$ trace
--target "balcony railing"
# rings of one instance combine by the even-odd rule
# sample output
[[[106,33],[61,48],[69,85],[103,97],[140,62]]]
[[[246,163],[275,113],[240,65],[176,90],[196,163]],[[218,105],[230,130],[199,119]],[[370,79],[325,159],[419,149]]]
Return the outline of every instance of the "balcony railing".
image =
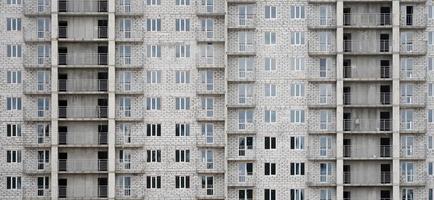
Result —
[[[31,0],[25,0],[27,1],[23,1],[24,13],[26,15],[49,15],[51,11],[51,1],[47,1]]]
[[[95,92],[100,91],[98,92],[103,92],[107,91],[108,85],[108,80],[104,79],[60,79],[58,80],[59,90],[61,92]]]
[[[391,24],[391,14],[389,13],[353,13],[351,14],[344,14],[344,25],[347,26],[357,26],[361,27],[366,26],[390,26]]]
[[[256,52],[256,48],[255,43],[251,42],[247,42],[243,43],[236,42],[229,48],[229,52],[235,54],[252,54]]]
[[[33,42],[33,41],[38,42],[36,41],[45,42],[49,42],[51,39],[51,32],[47,30],[45,31],[40,31],[29,29],[25,29],[27,28],[23,27],[23,31],[24,41],[28,41]]]
[[[347,40],[342,41],[344,45],[343,49],[345,53],[366,53],[364,54],[379,53],[381,54],[386,53],[391,53],[392,49],[392,41],[388,40],[371,41],[367,41]]]
[[[333,171],[336,171],[336,169],[331,169],[331,174],[324,173],[324,174],[317,173],[307,172],[305,176],[306,176],[306,184],[312,186],[324,186],[329,185],[336,184],[336,173]]]
[[[204,94],[223,94],[224,92],[224,82],[221,80],[214,80],[214,83],[201,83],[197,84],[197,89],[195,90],[199,93]]]
[[[143,34],[144,32],[140,30],[125,30],[121,31],[117,31],[116,34],[116,40],[119,41],[142,41],[144,36]]]
[[[427,25],[427,18],[429,18],[425,15],[424,15],[414,14],[416,15],[410,14],[403,14],[405,15],[401,15],[400,26],[403,27],[407,28],[416,27],[426,27]]]
[[[108,10],[108,1],[106,0],[59,0],[58,3],[58,8],[60,13],[69,12],[73,13],[94,12],[107,12]]]
[[[144,11],[143,10],[143,3],[146,1],[116,1],[116,7],[115,7],[117,16],[118,15],[143,15]],[[125,3],[128,2],[129,2],[129,4]]]
[[[336,27],[336,20],[335,18],[327,17],[318,17],[316,18],[309,18],[307,23],[309,28],[329,28]]]
[[[107,118],[108,116],[108,107],[106,106],[59,106],[59,118]]]
[[[336,158],[336,150],[330,147],[330,148],[325,147],[313,146],[309,146],[307,149],[308,154],[308,158],[317,159],[331,159]]]
[[[335,95],[329,94],[325,95],[321,95],[313,94],[309,96],[308,97],[308,105],[311,106],[319,106],[332,106],[336,105],[336,102]]]
[[[59,191],[58,192],[59,198],[81,199],[88,199],[103,198],[107,198],[108,196],[108,186],[106,185],[101,185],[95,186],[98,188],[85,188],[84,192],[82,187],[78,187],[76,188],[72,186],[67,186],[59,185],[58,187]]]
[[[240,15],[237,14],[233,15],[229,15],[229,23],[228,27],[233,28],[244,28],[255,27],[256,25],[256,15],[254,14],[250,14]]]
[[[400,150],[400,154],[401,158],[425,158],[426,156],[426,149],[424,145],[403,145],[405,146],[401,146]]]
[[[367,79],[371,78],[384,79],[391,78],[391,67],[389,66],[385,66],[377,67],[373,69],[368,69],[364,67],[344,66],[344,78],[361,79]],[[377,71],[375,72],[377,73],[372,73],[373,70]]]
[[[391,184],[392,182],[392,172],[388,171],[382,171],[378,173],[381,175],[363,176],[360,177],[352,176],[351,172],[343,172],[343,174],[344,184],[348,184],[365,185],[374,185]]]
[[[332,54],[336,53],[336,45],[330,42],[326,43],[322,43],[318,41],[309,41],[308,44],[308,52],[311,54]]]
[[[403,131],[425,131],[426,129],[426,121],[424,120],[414,120],[412,121],[401,121],[400,124],[400,130]]]
[[[427,45],[426,41],[408,41],[406,42],[401,42],[400,47],[400,53],[403,54],[426,54],[427,50]]]
[[[58,59],[59,65],[107,65],[108,63],[108,54],[106,53],[73,53],[59,53]]]
[[[197,14],[201,15],[205,15],[209,14],[212,15],[219,14],[223,14],[225,13],[224,9],[224,5],[222,4],[212,5],[214,4],[208,5],[204,5],[200,3],[198,3],[196,7],[197,11],[196,10]],[[213,3],[217,3],[219,2],[215,2]]]
[[[59,26],[59,33],[58,35],[59,39],[68,40],[81,41],[101,39],[107,39],[108,37],[108,27],[106,26],[98,26],[91,29],[87,29],[84,31],[81,29],[75,30],[75,28],[73,27],[63,26]]]
[[[391,92],[379,92],[381,93],[373,94],[369,93],[368,92],[366,96],[358,96],[355,94],[351,93],[343,93],[343,101],[344,105],[390,105],[392,99]],[[357,94],[361,94],[359,93],[361,92],[357,93]],[[369,98],[366,97],[370,96],[369,97]]]
[[[378,120],[372,119],[344,119],[343,121],[343,125],[344,131],[391,131],[392,129],[392,120],[390,119],[376,119]]]
[[[135,108],[133,108],[130,106],[116,106],[116,119],[121,120],[138,120],[143,119],[143,110],[141,106],[135,106]],[[139,109],[134,109],[137,108]]]
[[[217,41],[224,41],[224,37],[223,33],[216,30],[209,30],[207,31],[201,30],[197,31],[196,32],[196,39],[199,41],[210,41],[208,42]]]
[[[108,133],[106,132],[91,133],[84,135],[80,133],[63,132],[59,132],[59,145],[107,145],[108,141]]]
[[[118,186],[116,188],[116,198],[125,199],[143,199],[143,195],[141,194],[141,190],[133,186],[135,185],[128,185],[130,186],[126,186],[122,187]]]
[[[41,82],[29,81],[24,81],[23,84],[23,89],[25,93],[47,93],[51,92],[51,81],[49,80],[48,79],[46,83]]]
[[[315,123],[308,123],[308,130],[309,132],[322,133],[336,132],[336,123],[334,122],[322,122],[318,123],[319,119],[316,119]]]
[[[51,172],[51,163],[46,160],[42,159],[24,159],[23,162],[23,171],[26,173],[47,173]]]
[[[371,146],[368,148],[364,146],[346,145],[345,144],[343,150],[343,155],[345,158],[366,159],[386,158],[390,158],[392,154],[392,146],[390,145],[382,145],[373,147]]]
[[[427,100],[427,99],[426,95],[419,95],[417,96],[401,96],[400,99],[400,103],[401,105],[412,106],[424,106],[426,104]]]
[[[88,172],[103,171],[107,171],[108,167],[108,160],[106,159],[87,159],[89,160],[80,159],[74,160],[76,159],[59,159],[59,171],[64,172]]]
[[[143,172],[144,168],[143,161],[125,160],[117,160],[116,163],[116,171],[121,172]]]
[[[49,56],[37,56],[37,54],[35,53],[31,53],[27,54],[24,54],[24,67],[50,67],[51,65],[51,57]]]

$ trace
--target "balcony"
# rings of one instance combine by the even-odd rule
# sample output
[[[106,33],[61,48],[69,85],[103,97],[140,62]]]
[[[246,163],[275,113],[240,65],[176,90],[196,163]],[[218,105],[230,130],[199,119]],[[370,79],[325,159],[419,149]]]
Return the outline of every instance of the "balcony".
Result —
[[[59,106],[59,117],[60,119],[71,120],[77,119],[78,121],[79,119],[86,120],[93,120],[104,119],[108,117],[108,107],[106,106]]]
[[[392,73],[391,68],[390,66],[381,66],[373,68],[368,68],[352,66],[344,66],[344,77],[345,81],[370,81],[374,80],[378,81],[382,80],[386,80],[390,81],[392,77]]]
[[[116,41],[119,42],[143,42],[144,34],[144,32],[140,30],[127,30],[123,31],[116,31]]]
[[[144,91],[143,90],[142,78],[138,77],[139,80],[135,81],[127,81],[123,82],[119,81],[116,83],[116,93],[119,94],[143,94]],[[117,78],[119,78],[118,76]],[[135,80],[135,77],[134,78]]]
[[[50,174],[51,172],[51,163],[44,160],[36,159],[24,159],[23,162],[23,172],[27,174]]]
[[[47,30],[45,31],[39,31],[35,30],[27,29],[24,27],[22,28],[23,32],[24,40],[26,42],[50,42],[51,40],[51,32]]]
[[[108,160],[106,159],[87,159],[89,160],[81,159],[59,159],[59,173],[98,173],[107,172],[108,166]]]
[[[205,17],[212,16],[223,16],[225,15],[225,11],[224,4],[222,4],[217,2],[213,2],[213,3],[217,3],[217,5],[211,4],[204,5],[203,3],[197,3],[196,8],[196,15],[201,16],[207,16]]]
[[[32,180],[31,185],[32,186],[26,186],[22,187],[22,200],[50,200],[51,198],[51,189],[49,188],[44,188],[46,187],[39,188],[36,181],[38,180],[36,179],[34,179],[34,183]]]
[[[139,1],[125,1],[129,3],[124,3],[124,1],[117,1],[116,0],[115,11],[116,12],[115,14],[119,16],[142,16],[144,13],[143,7],[144,1],[143,1],[137,0]]]
[[[116,120],[119,121],[142,121],[144,116],[143,113],[143,108],[139,103],[136,108],[132,108],[130,104],[130,106],[127,105],[123,106],[116,106]]]
[[[234,98],[234,99],[229,100],[227,107],[230,108],[252,108],[256,106],[256,101],[254,97],[252,96],[246,96],[240,97],[239,95],[238,99]]]
[[[107,145],[108,143],[108,133],[106,132],[102,132],[85,134],[79,133],[63,132],[59,132],[59,141],[58,141],[60,146],[73,147],[97,147],[103,145]]]
[[[25,121],[50,121],[51,119],[51,110],[49,105],[45,105],[41,107],[39,107],[36,105],[37,101],[36,103],[35,101],[35,106],[28,106],[23,108],[23,116]]]
[[[228,181],[228,186],[231,187],[253,187],[255,186],[257,181],[254,175],[237,175],[239,174],[231,176],[230,177]],[[238,169],[237,172],[238,174]]]
[[[343,103],[345,107],[387,107],[391,106],[392,99],[392,95],[391,92],[378,92],[374,93],[368,92],[364,93],[360,91],[359,92],[351,93],[343,93]]]
[[[23,137],[22,142],[23,142],[23,146],[27,148],[43,148],[50,147],[51,145],[51,136],[50,138],[51,133],[48,131],[42,134],[39,133],[38,134],[36,130],[33,132],[30,133],[32,134],[26,134],[21,137]]]
[[[343,127],[345,132],[388,132],[392,131],[392,120],[390,119],[344,119],[343,122]]]
[[[108,10],[108,1],[106,0],[58,0],[58,6],[59,14],[75,14],[79,15],[88,14],[107,14]]]
[[[205,161],[207,160],[202,161],[201,159],[197,160],[196,165],[196,167],[197,173],[202,174],[219,174],[223,175],[225,173],[224,166],[225,161],[223,160],[221,160],[215,159],[216,156],[224,156],[224,151],[222,150],[220,151],[214,151],[214,156],[214,160],[210,161]]]
[[[240,42],[235,42],[230,45],[229,46],[228,55],[237,56],[252,56],[256,55],[256,47],[255,43],[251,42],[239,43]]]
[[[403,29],[423,29],[427,27],[427,21],[428,17],[423,13],[407,14],[404,12],[402,12],[401,15],[400,24],[400,28]]]
[[[108,27],[106,26],[99,26],[92,28],[84,30],[82,27],[77,27],[59,26],[59,34],[58,32],[59,41],[70,42],[83,42],[102,41],[106,41],[108,37]]]
[[[344,185],[347,186],[382,186],[386,185],[388,186],[392,185],[392,172],[388,171],[382,171],[374,174],[371,174],[371,176],[362,175],[358,176],[352,175],[352,173],[350,172],[343,172]]]
[[[223,102],[219,102],[220,105],[214,105],[214,108],[210,109],[203,108],[199,109],[198,110],[196,114],[196,120],[200,122],[223,122],[225,121],[223,109],[224,107]]]
[[[213,42],[224,42],[225,40],[224,36],[224,32],[211,30],[206,31],[202,30],[198,30],[197,32],[196,30],[196,40],[199,42],[206,42],[204,43]],[[215,28],[218,29],[218,27]]]
[[[50,94],[51,92],[51,81],[47,79],[46,83],[42,82],[30,81],[23,81],[23,90],[24,94]]]
[[[224,143],[224,137],[222,134],[214,133],[214,135],[207,136],[205,135],[200,135],[196,136],[196,145],[197,147],[210,148],[224,148],[225,144]]]
[[[51,66],[51,57],[49,56],[39,56],[35,53],[28,52],[28,54],[23,54],[24,59],[23,64],[25,68],[50,68]]]
[[[137,188],[133,185],[128,186],[130,187],[125,186],[123,187],[118,186],[114,189],[116,190],[115,193],[116,194],[115,199],[143,199],[144,197],[141,189]]]
[[[391,18],[391,14],[389,13],[353,13],[349,14],[344,14],[343,22],[345,27],[348,28],[370,28],[387,27],[391,28],[392,19]]]
[[[322,43],[318,41],[317,41],[312,40],[308,42],[308,54],[314,56],[335,55],[336,53],[336,45],[332,43]]]
[[[416,120],[412,121],[401,121],[400,124],[400,132],[417,133],[422,133],[426,132],[426,120]]]
[[[334,122],[318,123],[319,119],[315,119],[318,121],[313,121],[316,123],[311,123],[313,122],[308,123],[308,132],[313,134],[330,133],[336,133],[336,125]]]
[[[256,25],[256,14],[244,14],[240,15],[238,14],[229,14],[228,19],[228,28],[231,29],[255,29]]]
[[[213,57],[197,56],[197,60],[196,62],[197,68],[216,69],[224,69],[225,67],[224,63],[221,61],[225,60],[223,59],[223,55],[219,54],[217,56],[215,51]]]
[[[336,27],[336,20],[335,18],[325,17],[319,17],[315,18],[309,18],[307,21],[307,27],[310,29],[335,29]]]
[[[426,73],[425,65],[421,64],[419,64],[411,67],[413,67],[413,69],[401,69],[400,72],[400,80],[403,81],[410,81],[421,82],[426,81],[427,78]]]
[[[103,93],[107,92],[108,84],[108,80],[104,79],[59,79],[58,82],[59,89],[59,93]]]
[[[61,198],[70,199],[98,199],[107,198],[108,196],[108,186],[106,185],[101,185],[93,186],[96,188],[91,188],[85,187],[84,189],[81,187],[74,187],[74,185],[68,186],[59,185],[58,188],[59,189],[58,193],[60,200]]]
[[[228,76],[227,81],[230,82],[238,83],[243,82],[254,82],[256,79],[255,73],[254,69],[249,69],[251,70],[240,70],[234,73],[229,73]]]
[[[336,176],[335,169],[330,170],[332,171],[330,175],[324,174],[309,172],[307,172],[305,176],[306,176],[306,185],[311,186],[325,186],[323,187],[330,186],[335,186],[336,184]]]
[[[401,159],[416,160],[422,160],[426,159],[426,152],[427,150],[424,145],[409,145],[407,146],[401,146],[400,151],[400,155]]]
[[[231,161],[252,161],[256,160],[256,153],[255,149],[256,147],[251,148],[253,149],[244,149],[238,150],[238,148],[232,147],[236,150],[233,150],[229,151],[228,156],[228,160]]]
[[[387,159],[391,159],[392,153],[392,146],[390,145],[385,145],[375,146],[371,145],[367,146],[345,145],[343,147],[343,155],[344,159],[349,160],[364,160]]]
[[[400,45],[400,54],[403,55],[425,55],[427,52],[427,42],[425,41],[407,41],[406,43],[402,42]]]
[[[413,108],[420,107],[425,107],[426,105],[427,100],[427,96],[423,94],[415,96],[400,96],[400,105],[403,107]]]
[[[119,160],[119,158],[116,162],[116,173],[144,173],[144,164],[143,166],[144,161],[134,161],[128,160],[130,161],[124,160]]]
[[[142,68],[144,64],[143,63],[143,57],[137,57],[127,56],[123,56],[119,55],[119,52],[116,52],[116,67],[119,68]],[[133,52],[137,50],[133,48],[132,50]]]
[[[197,94],[208,95],[223,95],[225,94],[224,81],[222,80],[215,80],[211,83],[198,83],[196,88],[196,92]]]
[[[69,53],[59,53],[58,58],[59,65],[66,65],[77,66],[85,67],[89,65],[93,66],[104,65],[108,65],[108,54],[106,53],[93,53],[89,54],[85,53],[73,53],[75,54]]]
[[[327,148],[317,147],[313,145],[307,147],[307,158],[311,160],[332,160],[336,159],[336,149],[332,148]]]
[[[313,108],[331,108],[336,107],[336,100],[335,95],[327,94],[328,95],[323,95],[311,94],[310,96],[309,94],[307,101],[308,107]]]
[[[343,42],[344,46],[343,48],[344,54],[357,55],[374,55],[391,54],[392,52],[392,41],[388,40],[366,41],[348,40],[344,40]]]
[[[38,2],[42,2],[38,0],[25,0],[27,1],[23,1],[23,11],[24,15],[31,16],[46,16],[51,14],[51,1],[42,1],[44,3],[40,3]]]
[[[406,172],[409,174],[401,174],[400,177],[400,185],[403,186],[424,186],[427,184],[427,180],[428,178],[425,171],[421,171],[421,170],[415,169],[415,171],[413,172]],[[423,169],[423,166],[419,166],[417,166],[422,168],[420,169]]]

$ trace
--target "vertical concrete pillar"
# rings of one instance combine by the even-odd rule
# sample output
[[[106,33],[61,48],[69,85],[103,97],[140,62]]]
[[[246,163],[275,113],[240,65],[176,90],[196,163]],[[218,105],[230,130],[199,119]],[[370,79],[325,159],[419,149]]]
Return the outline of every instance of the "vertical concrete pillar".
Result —
[[[400,159],[399,161],[400,153],[400,106],[399,108],[400,100],[400,81],[399,77],[400,71],[400,57],[399,53],[400,49],[400,27],[399,29],[400,21],[400,4],[399,0],[393,0],[392,3],[392,27],[393,25],[392,36],[393,39],[392,44],[393,53],[392,62],[392,77],[393,81],[392,85],[393,101],[392,119],[393,125],[392,124],[393,137],[392,141],[393,143],[392,147],[393,149],[393,165],[392,169],[393,175],[392,181],[393,187],[393,199],[400,199]]]
[[[336,185],[337,183],[336,192],[336,200],[343,200],[343,138],[343,7],[344,5],[343,0],[338,0],[336,4],[336,18],[337,22],[336,39],[337,56],[336,57],[336,76],[337,80],[336,85],[336,99],[337,103],[336,114],[336,159]]]

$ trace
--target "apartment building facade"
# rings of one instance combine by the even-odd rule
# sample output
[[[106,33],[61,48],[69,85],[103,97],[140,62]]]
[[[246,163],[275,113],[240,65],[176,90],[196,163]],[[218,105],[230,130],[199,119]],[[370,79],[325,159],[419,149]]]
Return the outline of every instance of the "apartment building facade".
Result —
[[[434,6],[427,0],[298,0],[291,1],[219,0],[0,0],[1,45],[0,99],[0,152],[0,199],[214,199],[247,200],[255,199],[326,200],[414,200],[434,198],[433,140],[434,76],[433,68],[434,48]]]

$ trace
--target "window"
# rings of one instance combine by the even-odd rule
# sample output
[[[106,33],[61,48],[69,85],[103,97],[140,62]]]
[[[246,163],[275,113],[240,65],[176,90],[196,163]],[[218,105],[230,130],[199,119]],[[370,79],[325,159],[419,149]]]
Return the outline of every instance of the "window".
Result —
[[[176,31],[181,32],[191,31],[190,30],[190,19],[176,19]]]
[[[7,188],[8,190],[12,190],[21,189],[21,177],[17,176],[18,177],[12,177],[8,176],[7,178],[6,176],[7,184]]]
[[[246,155],[246,151],[248,150],[252,150],[253,148],[253,137],[239,137],[239,156],[244,156]]]
[[[265,18],[268,19],[276,19],[276,7],[274,6],[265,6]]]
[[[264,175],[276,175],[276,163],[264,163]]]
[[[433,111],[434,110],[430,109],[428,111],[428,122],[431,123],[433,122]]]
[[[304,32],[291,32],[291,45],[301,45],[305,44],[304,37]]]
[[[205,45],[201,45],[200,48],[201,58],[200,62],[206,64],[214,64],[214,48],[212,43],[208,43]]]
[[[213,38],[214,36],[214,20],[212,19],[202,19],[201,22],[201,32],[202,30],[203,34],[206,34],[206,38]]]
[[[330,189],[321,189],[320,192],[320,200],[332,200],[332,190]]]
[[[253,85],[247,84],[239,84],[238,87],[238,93],[239,99],[238,103],[243,104],[247,103],[248,101],[248,100],[252,99],[253,95]]]
[[[146,179],[146,188],[150,188],[148,189],[155,188],[153,189],[157,188],[161,188],[161,176],[147,176]]]
[[[432,176],[433,174],[433,162],[428,162],[427,170],[428,174],[428,175]]]
[[[6,151],[7,153],[7,163],[21,163],[21,150],[8,150]]]
[[[118,180],[120,181],[119,187],[121,190],[121,194],[124,196],[131,196],[131,177],[129,176],[120,176]]]
[[[433,148],[433,136],[431,135],[429,135],[427,139],[427,146],[428,150],[432,150]]]
[[[119,26],[120,33],[123,35],[121,37],[127,38],[131,38],[132,21],[131,19],[121,19]],[[130,6],[129,4],[128,6]]]
[[[406,189],[402,189],[402,200],[414,200],[414,196],[413,189],[404,188]]]
[[[323,78],[327,77],[327,59],[323,58],[322,58],[320,59],[319,60],[319,77]]]
[[[410,135],[404,135],[402,136],[401,137],[401,147],[402,153],[400,153],[404,156],[413,156],[414,152],[415,142],[415,137]]]
[[[148,163],[153,162],[153,163],[156,162],[161,162],[161,150],[147,150],[147,161]]]
[[[6,0],[7,4],[10,5],[17,5],[21,4],[22,0]]]
[[[264,189],[264,200],[276,200],[276,190],[272,189]]]
[[[48,195],[49,189],[49,183],[50,177],[46,176],[47,177],[37,177],[37,187],[38,191],[37,192],[37,196],[41,196]]]
[[[149,110],[160,110],[161,108],[161,98],[157,97],[150,97],[146,98],[146,109]]]
[[[176,188],[190,188],[190,177],[188,176],[175,176],[175,184]]]
[[[239,130],[243,130],[246,129],[249,124],[253,123],[253,111],[251,110],[243,110],[245,111],[240,111],[238,112],[239,116]]]
[[[265,96],[268,97],[275,97],[276,95],[276,85],[272,84],[265,84],[264,89],[265,87]]]
[[[161,1],[159,0],[146,0],[146,5],[161,5]]]
[[[428,66],[428,71],[432,71],[433,69],[433,57],[428,57],[428,62],[427,60]]]
[[[401,121],[402,125],[401,125],[403,130],[412,130],[414,126],[413,115],[414,117],[414,111],[412,110],[405,110],[401,111]]]
[[[189,110],[190,108],[190,98],[188,97],[176,97],[176,110]]]
[[[206,112],[206,117],[213,117],[214,115],[214,98],[212,97],[201,97],[201,109]]]
[[[37,162],[38,166],[38,170],[42,170],[49,166],[48,164],[49,162],[50,152],[47,150],[43,151],[39,151],[37,152],[38,154],[38,158]]]
[[[305,13],[304,6],[291,6],[290,9],[290,18],[293,19],[304,19],[305,17]]]
[[[320,163],[320,175],[319,179],[320,183],[328,183],[330,181],[332,173],[332,164],[330,163]]]
[[[214,90],[214,71],[210,70],[202,70],[204,71],[200,71],[200,74],[201,84],[205,84],[207,90]]]
[[[330,110],[321,110],[320,113],[320,130],[329,130],[329,125],[331,121],[331,112],[328,111]]]
[[[290,149],[297,150],[303,150],[304,148],[304,136],[291,136],[290,139]]]
[[[265,137],[264,142],[264,148],[267,149],[276,149],[276,137]]]
[[[8,124],[6,125],[7,129],[7,137],[14,137],[21,136],[21,124]]]
[[[305,164],[301,162],[299,163],[290,163],[290,175],[295,176],[300,175],[304,175],[305,173]]]
[[[50,58],[50,53],[51,49],[49,45],[38,45],[37,48],[38,60],[37,64],[41,65],[46,64],[51,62],[49,58]]]
[[[156,32],[161,31],[161,19],[147,19],[146,22],[146,29],[147,31]]]
[[[176,58],[189,58],[190,56],[190,45],[177,45],[176,48]]]
[[[190,71],[176,71],[176,83],[186,84],[190,83]]]
[[[253,198],[253,190],[251,189],[240,189],[238,192],[239,200],[252,200]]]
[[[178,162],[190,162],[190,150],[175,150],[175,161]]]
[[[403,73],[406,78],[412,78],[413,76],[413,66],[414,62],[412,58],[402,58],[401,61],[401,69]]]
[[[206,141],[207,144],[211,144],[214,143],[214,134],[213,136],[214,129],[214,125],[211,123],[204,123],[206,124],[202,124],[201,129],[202,136],[205,137]]]
[[[264,67],[265,65],[265,70],[268,71],[272,71],[276,70],[276,62],[275,58],[266,57],[265,60]]]
[[[123,136],[123,142],[124,144],[128,144],[132,142],[131,137],[131,128],[130,124],[128,124],[122,123],[124,124],[120,124],[119,128],[122,136]]]
[[[161,46],[159,45],[147,45],[147,57],[154,58],[161,57]]]
[[[410,183],[414,181],[414,175],[415,171],[414,164],[413,162],[401,162],[401,174],[404,178],[404,182],[406,183]]]
[[[45,142],[52,141],[48,139],[49,135],[49,124],[37,124],[37,140],[38,144],[41,144]]]
[[[291,56],[290,61],[291,70],[298,71],[303,71],[305,67],[304,66],[305,64],[304,57],[292,57]]]
[[[213,184],[214,180],[213,178],[215,177],[211,176],[201,176],[202,189],[206,189],[206,194],[209,195],[213,195],[213,187],[214,189]]]
[[[296,97],[300,97],[304,96],[304,83],[294,83],[290,85],[291,89],[291,96]]]
[[[291,189],[290,192],[290,200],[304,200],[304,189]]]
[[[38,18],[37,21],[37,37],[40,38],[44,38],[49,36],[50,20],[49,18]],[[44,7],[49,5],[43,5],[42,6],[41,10],[42,10],[46,9]],[[42,1],[38,1],[38,3],[40,2]],[[45,0],[47,1],[49,0]],[[48,4],[48,2],[46,3]]]
[[[147,78],[147,83],[154,84],[161,83],[161,71],[159,70],[154,70],[152,71],[148,71],[146,72]]]
[[[190,0],[176,0],[176,5],[190,5]]]
[[[276,33],[274,32],[265,32],[265,44],[270,45],[276,44]]]
[[[276,111],[270,110],[265,110],[265,123],[275,123],[276,121]]]
[[[431,187],[428,192],[428,200],[434,200],[434,191]]]
[[[7,97],[7,110],[20,110],[22,109],[21,98],[19,97]]]
[[[205,164],[207,169],[213,169],[214,167],[214,152],[211,150],[203,150],[205,149],[201,150],[201,154],[202,162],[203,163]]]
[[[11,58],[15,58],[22,57],[22,49],[21,45],[7,45],[7,57]]]
[[[429,31],[428,34],[428,44],[430,45],[434,45],[434,32],[433,31]]]
[[[178,136],[190,136],[190,124],[185,124],[187,123],[182,124],[178,123],[175,126],[175,135]]]
[[[147,124],[146,127],[147,132],[146,135],[149,136],[161,136],[161,124]]]
[[[6,18],[7,22],[7,31],[21,31],[21,18]]]
[[[322,104],[327,104],[329,101],[330,96],[329,91],[331,91],[331,89],[332,85],[328,84],[319,84],[319,103]]]
[[[433,83],[428,83],[428,95],[429,97],[433,97],[434,91]]]
[[[428,18],[430,19],[434,19],[434,6],[430,5],[432,6],[427,6],[428,8]],[[431,198],[430,200],[432,200]]]
[[[49,101],[48,97],[44,98],[38,98],[37,101],[37,116],[40,117],[44,117],[48,115],[48,113],[47,113],[49,109]]]
[[[329,156],[332,152],[331,153],[332,143],[332,137],[330,136],[320,136],[319,141],[320,142],[319,147],[319,154],[321,157],[325,157]]]
[[[130,65],[131,63],[131,46],[124,45],[120,45],[122,46],[119,46],[119,52],[120,56],[119,54],[120,61],[121,63],[120,64],[126,65]]]
[[[250,74],[252,74],[254,66],[254,60],[251,58],[247,58],[243,57],[238,59],[238,77],[242,79],[249,77]]]
[[[123,169],[131,169],[131,153],[125,150],[119,150],[119,162],[121,167],[123,167]]]
[[[122,89],[122,90],[126,91],[130,91],[131,89],[132,73],[131,71],[121,71],[119,75],[119,82]]]
[[[304,120],[305,116],[304,110],[300,110],[296,109],[298,110],[290,110],[290,122],[293,123],[297,123],[299,124],[304,123],[305,119]]]
[[[239,166],[239,182],[246,182],[246,176],[252,176],[253,174],[253,163],[240,163]]]

